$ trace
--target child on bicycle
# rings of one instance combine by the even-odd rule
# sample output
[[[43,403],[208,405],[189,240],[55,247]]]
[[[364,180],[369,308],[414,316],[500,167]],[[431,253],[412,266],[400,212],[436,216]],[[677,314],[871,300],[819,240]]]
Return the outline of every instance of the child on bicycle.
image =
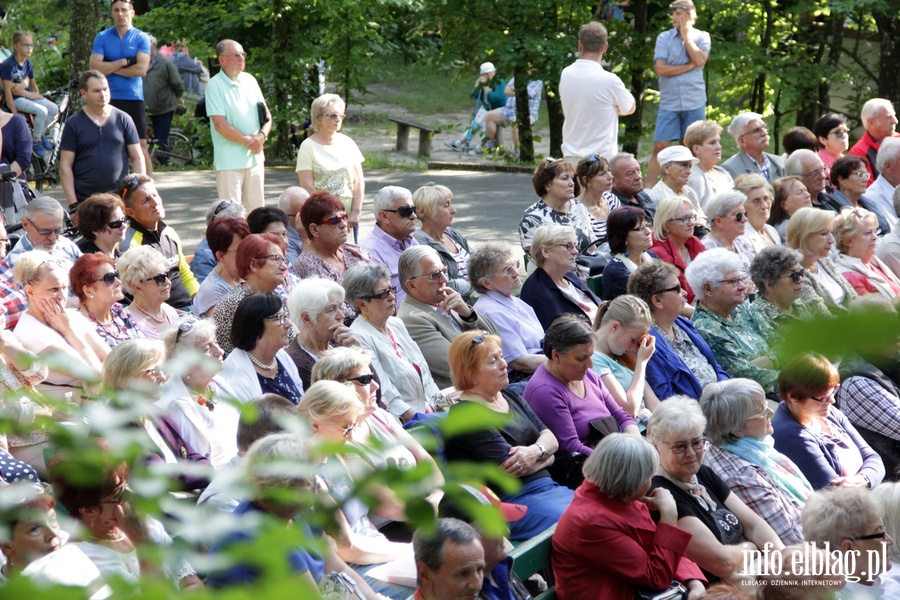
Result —
[[[24,31],[16,31],[13,37],[13,54],[0,65],[0,79],[2,79],[4,96],[10,111],[16,115],[19,111],[34,115],[32,134],[34,153],[43,159],[46,150],[51,149],[50,141],[42,135],[58,113],[58,106],[41,95],[34,74],[33,66],[29,58],[34,50],[33,35]]]

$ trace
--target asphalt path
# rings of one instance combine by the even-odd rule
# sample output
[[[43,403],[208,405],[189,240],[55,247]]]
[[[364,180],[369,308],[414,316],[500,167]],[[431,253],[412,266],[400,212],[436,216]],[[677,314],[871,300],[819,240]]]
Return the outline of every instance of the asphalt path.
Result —
[[[428,170],[420,171],[385,169],[365,170],[366,188],[360,231],[360,239],[364,238],[374,227],[372,198],[379,189],[387,185],[397,185],[413,190],[429,182],[445,185],[454,192],[453,202],[458,211],[454,218],[453,226],[462,232],[471,244],[490,242],[507,242],[518,258],[522,256],[517,227],[525,208],[537,200],[529,174],[465,171]],[[206,210],[217,197],[214,172],[210,170],[158,172],[153,176],[164,203],[167,223],[176,229],[183,241],[185,254],[191,254],[204,235]],[[266,173],[266,197],[268,205],[276,205],[279,194],[286,188],[297,183],[296,173],[291,168],[267,168]],[[47,189],[43,192],[63,202],[64,197],[60,187]]]

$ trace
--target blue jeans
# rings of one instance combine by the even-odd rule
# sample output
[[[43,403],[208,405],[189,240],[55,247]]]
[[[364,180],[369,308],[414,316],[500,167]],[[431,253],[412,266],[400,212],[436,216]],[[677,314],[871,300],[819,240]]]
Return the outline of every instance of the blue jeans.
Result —
[[[684,111],[677,111],[659,110],[654,137],[654,141],[671,141],[683,139],[686,130],[689,125],[693,123],[704,119],[706,107],[704,106],[695,109]]]
[[[174,114],[174,110],[170,112],[158,115],[151,115],[150,117],[154,135],[158,141],[158,146],[160,150],[167,152],[169,151],[168,141]],[[166,162],[161,160],[160,162]]]

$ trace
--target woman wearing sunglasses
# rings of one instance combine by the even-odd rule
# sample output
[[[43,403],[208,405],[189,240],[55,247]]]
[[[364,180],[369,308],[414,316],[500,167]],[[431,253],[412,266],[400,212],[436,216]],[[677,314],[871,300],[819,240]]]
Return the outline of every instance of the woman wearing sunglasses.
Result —
[[[133,300],[128,309],[131,319],[144,336],[151,339],[159,339],[162,333],[178,324],[179,312],[165,302],[170,298],[171,284],[167,274],[168,270],[165,258],[159,251],[150,246],[133,246],[119,258],[118,265],[122,282],[126,290],[133,295]]]
[[[771,210],[768,220],[768,224],[774,227],[781,239],[785,240],[787,224],[791,216],[799,209],[813,206],[811,196],[800,176],[789,176],[776,179],[772,185],[774,193]]]
[[[860,435],[844,414],[833,406],[840,382],[839,372],[823,355],[805,352],[786,361],[778,379],[779,394],[782,402],[778,407],[772,421],[776,449],[797,464],[815,490],[831,486],[876,488],[885,477],[885,468],[881,458]]]
[[[222,378],[232,386],[236,400],[246,403],[265,393],[275,393],[287,398],[296,405],[303,394],[303,387],[299,373],[293,361],[284,349],[289,344],[292,327],[286,308],[278,294],[252,294],[242,299],[234,314],[234,321],[239,327],[231,326],[230,335],[234,349],[225,361]]]
[[[307,199],[300,211],[300,218],[307,235],[307,240],[295,266],[300,278],[319,277],[329,279],[340,285],[346,270],[361,261],[371,261],[372,258],[368,251],[348,241],[348,217],[340,200],[335,195],[328,192],[315,192]],[[346,301],[341,304],[341,310],[348,323],[356,317],[357,309]]]
[[[112,259],[101,253],[83,254],[76,260],[69,273],[69,280],[72,292],[79,300],[81,304],[79,311],[93,323],[99,335],[111,349],[123,341],[144,336],[132,320],[128,311],[118,302],[124,298],[122,283]]]
[[[79,249],[85,254],[100,252],[114,260],[120,255],[118,245],[125,237],[127,225],[122,199],[110,193],[99,193],[89,197],[79,204],[77,213],[75,217],[79,232],[83,238],[78,244]]]
[[[732,252],[739,252],[738,248],[744,243],[737,239],[744,234],[747,220],[747,213],[745,209],[746,196],[740,192],[728,191],[713,196],[709,201],[706,207],[710,225],[710,233],[704,238],[703,243],[706,249],[723,248]]]

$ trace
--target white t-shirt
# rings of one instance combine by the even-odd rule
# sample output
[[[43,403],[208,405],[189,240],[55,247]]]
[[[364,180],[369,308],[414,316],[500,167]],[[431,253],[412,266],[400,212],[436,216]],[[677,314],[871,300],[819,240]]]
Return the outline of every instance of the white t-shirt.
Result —
[[[13,332],[15,337],[22,343],[25,348],[36,354],[52,349],[58,351],[68,359],[70,358],[78,364],[87,366],[82,357],[57,331],[45,325],[26,312],[22,314]],[[66,309],[73,332],[78,338],[85,339],[91,333],[97,334],[92,323],[75,309]],[[70,386],[75,387],[80,385],[80,381],[74,377],[57,372],[51,368],[44,383],[60,386]]]
[[[364,158],[354,141],[346,135],[335,132],[332,145],[322,145],[308,138],[301,144],[297,157],[296,171],[307,170],[312,170],[315,189],[322,191],[327,191],[339,197],[344,205],[345,211],[350,212],[354,183],[354,166],[363,162]]]
[[[579,59],[563,70],[558,88],[565,116],[562,149],[564,156],[582,158],[597,152],[609,160],[618,152],[618,116],[630,115],[635,110],[635,100],[632,94],[627,90],[619,77],[606,71],[596,60]]]

